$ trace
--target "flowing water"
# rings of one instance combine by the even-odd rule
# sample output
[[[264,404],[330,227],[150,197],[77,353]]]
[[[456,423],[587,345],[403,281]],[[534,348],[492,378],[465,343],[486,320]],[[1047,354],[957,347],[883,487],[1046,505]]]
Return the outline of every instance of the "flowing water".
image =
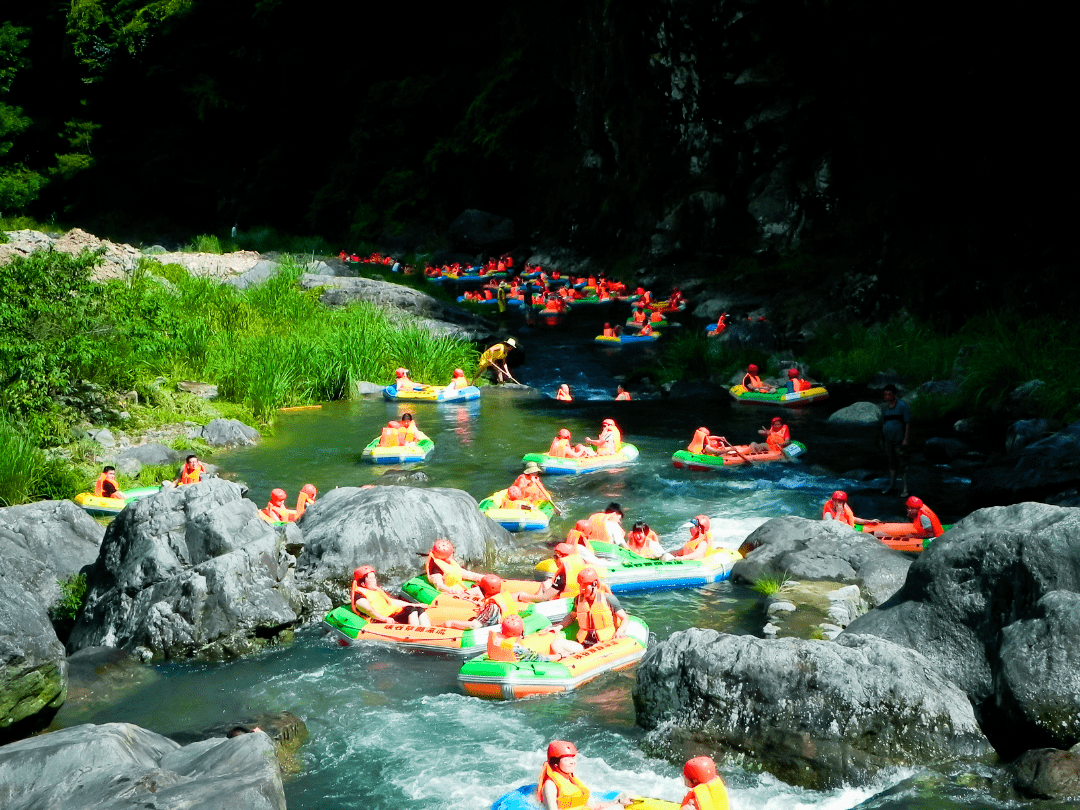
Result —
[[[582,754],[579,772],[591,786],[678,800],[684,793],[677,765],[641,753],[631,694],[634,672],[611,673],[565,696],[510,702],[486,701],[461,695],[456,686],[457,660],[403,653],[383,646],[340,648],[311,628],[298,634],[296,642],[230,664],[162,664],[159,683],[85,719],[92,722],[130,721],[165,734],[179,734],[267,711],[290,711],[304,718],[311,735],[303,750],[303,771],[285,783],[289,810],[360,808],[367,810],[482,810],[500,795],[537,777],[545,744],[556,737],[574,740]],[[819,516],[821,504],[836,487],[848,488],[859,514],[901,517],[900,500],[875,494],[874,485],[842,478],[842,470],[877,464],[873,430],[836,429],[823,421],[835,404],[785,414],[794,434],[814,450],[801,462],[705,473],[676,470],[669,459],[702,423],[738,442],[750,441],[771,410],[724,404],[652,401],[613,403],[614,371],[627,360],[610,349],[581,344],[579,334],[544,334],[544,354],[535,350],[516,376],[550,394],[565,379],[581,400],[568,404],[491,389],[474,404],[409,406],[437,447],[423,468],[433,485],[462,488],[478,499],[512,482],[524,453],[545,450],[559,427],[569,427],[576,441],[597,434],[602,417],[615,416],[627,440],[641,449],[641,461],[622,470],[544,479],[565,512],[547,532],[518,536],[518,550],[499,572],[523,577],[577,519],[618,500],[630,521],[645,519],[669,547],[683,543],[687,519],[700,512],[712,516],[715,534],[734,544],[767,518],[782,515]],[[304,482],[326,489],[375,483],[388,469],[360,462],[361,450],[403,407],[377,400],[330,403],[321,409],[283,415],[262,445],[214,457],[225,473],[247,483],[260,506],[274,486],[283,486],[292,498]],[[1007,807],[964,779],[905,769],[885,774],[875,786],[818,792],[796,789],[769,776],[727,767],[724,772],[735,810],[951,808]],[[758,594],[727,582],[699,589],[622,597],[627,610],[644,618],[658,639],[691,625],[738,633],[759,634],[765,618]]]

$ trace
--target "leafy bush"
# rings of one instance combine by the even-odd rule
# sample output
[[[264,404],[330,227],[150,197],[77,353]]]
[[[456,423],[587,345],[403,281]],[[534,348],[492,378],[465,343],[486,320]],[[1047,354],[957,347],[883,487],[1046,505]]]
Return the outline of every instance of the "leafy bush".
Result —
[[[186,252],[218,254],[219,255],[225,252],[219,239],[216,235],[208,234],[202,234],[195,237],[190,245],[187,246]]]
[[[76,573],[62,579],[57,580],[61,590],[61,596],[49,609],[50,618],[54,621],[69,620],[74,620],[82,606],[84,602],[87,590],[87,581],[85,575],[81,573]]]
[[[766,596],[774,595],[783,592],[788,586],[788,576],[786,572],[782,575],[774,576],[763,576],[758,579],[751,585],[751,589]]]

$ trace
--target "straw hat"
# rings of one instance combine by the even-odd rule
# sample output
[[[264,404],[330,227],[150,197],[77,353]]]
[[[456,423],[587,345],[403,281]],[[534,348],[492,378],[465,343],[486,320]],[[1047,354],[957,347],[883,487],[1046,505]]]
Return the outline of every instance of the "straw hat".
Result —
[[[542,470],[539,465],[535,462],[528,462],[524,469],[524,474],[541,474]]]

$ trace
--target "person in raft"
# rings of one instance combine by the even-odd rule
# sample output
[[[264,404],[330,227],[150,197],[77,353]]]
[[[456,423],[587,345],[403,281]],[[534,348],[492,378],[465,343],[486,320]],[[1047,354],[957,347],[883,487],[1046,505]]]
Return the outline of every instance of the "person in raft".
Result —
[[[554,559],[556,566],[556,572],[551,578],[544,581],[536,594],[518,593],[516,599],[522,602],[533,603],[574,596],[579,592],[577,575],[588,566],[579,551],[584,547],[566,542],[559,542],[554,549]]]
[[[524,471],[514,480],[514,486],[519,487],[525,498],[534,504],[544,500],[553,501],[553,497],[540,480],[539,476],[542,470],[535,462],[527,462]]]
[[[588,539],[593,540],[607,542],[617,545],[626,546],[625,531],[621,525],[624,514],[620,504],[616,502],[612,502],[601,512],[594,513],[586,519],[586,527],[583,531]]]
[[[515,485],[511,485],[506,491],[499,506],[502,509],[528,509],[532,507],[532,503],[525,497],[521,488]]]
[[[641,327],[638,334],[640,336],[650,336],[654,334],[652,322],[645,322]]]
[[[105,466],[102,472],[96,480],[94,486],[94,495],[102,498],[124,499],[125,495],[118,487],[115,469],[113,466]]]
[[[561,384],[557,392],[556,397],[557,401],[569,402],[573,401],[568,384]]]
[[[191,454],[186,457],[185,462],[180,469],[179,475],[173,483],[176,486],[197,483],[201,480],[202,475],[207,473],[206,469],[199,461],[198,457],[194,454]]]
[[[536,798],[543,810],[560,810],[564,808],[588,808],[588,810],[603,810],[604,808],[626,806],[632,803],[633,799],[622,793],[612,802],[602,802],[590,797],[590,791],[575,774],[577,757],[577,750],[572,742],[557,740],[550,743],[547,750],[547,759],[540,773]]]
[[[477,629],[496,626],[506,618],[520,614],[525,607],[513,594],[502,594],[503,580],[496,574],[485,574],[480,580],[479,585],[483,600],[476,617],[470,620],[460,620],[450,619],[443,622],[446,627],[461,629]]]
[[[459,595],[481,596],[479,587],[465,588],[465,580],[478,582],[483,578],[483,574],[470,571],[463,568],[452,559],[456,547],[447,539],[437,539],[427,557],[425,568],[425,573],[430,583],[441,592]]]
[[[771,393],[776,389],[763,383],[759,375],[759,367],[755,364],[750,364],[747,369],[742,381],[742,385],[748,392]]]
[[[285,502],[287,495],[283,489],[276,488],[272,490],[269,502],[265,508],[259,511],[259,516],[265,521],[271,523],[279,523],[291,522],[295,520],[296,516],[295,512],[289,509],[285,506]]]
[[[508,368],[507,359],[511,351],[519,347],[516,340],[511,337],[490,347],[479,357],[478,374],[489,368],[494,372],[495,382],[500,384],[508,379],[513,379]]]
[[[461,389],[469,387],[469,383],[462,369],[458,368],[453,371],[452,378],[446,387],[453,389]]]
[[[888,486],[883,490],[883,494],[888,494],[895,488],[897,475],[901,477],[902,486],[901,497],[908,497],[906,472],[907,468],[907,454],[910,432],[911,412],[907,403],[898,399],[896,386],[890,384],[885,386],[883,394],[884,403],[881,412],[881,437],[888,460],[890,479]]]
[[[403,367],[398,367],[395,372],[396,379],[395,384],[395,388],[398,393],[419,391],[428,387],[417,383],[408,378],[409,370]]]
[[[406,602],[391,596],[378,586],[374,567],[370,565],[363,565],[354,570],[354,578],[351,588],[351,608],[357,614],[368,618],[375,622],[387,624],[403,624],[429,627],[431,623],[424,606]]]
[[[684,783],[690,790],[683,798],[680,804],[680,810],[729,810],[729,801],[725,784],[717,772],[714,760],[707,756],[698,756],[687,761],[683,770]]]
[[[578,555],[582,558],[584,564],[596,566],[602,568],[604,563],[596,554],[591,542],[591,529],[589,519],[580,519],[576,523],[574,528],[568,531],[565,542],[573,547]]]
[[[400,420],[402,432],[402,445],[414,444],[419,441],[418,432],[419,430],[415,423],[414,417],[412,413],[407,412],[402,414]]]
[[[382,429],[378,446],[381,447],[395,447],[405,445],[404,438],[405,431],[400,421],[392,420]]]
[[[627,536],[627,544],[630,551],[642,557],[649,559],[661,559],[668,556],[660,544],[658,534],[642,521],[638,521],[633,524],[630,532]]]
[[[294,520],[298,520],[305,512],[307,507],[311,504],[315,503],[317,495],[317,491],[315,486],[311,484],[305,484],[300,491],[297,499]]]
[[[681,549],[673,552],[672,556],[683,560],[699,560],[704,559],[712,548],[711,527],[709,518],[704,515],[698,515],[690,521],[690,538]]]
[[[512,663],[521,660],[527,660],[557,661],[560,656],[554,654],[550,655],[539,653],[522,645],[519,641],[524,635],[524,622],[520,615],[508,615],[499,622],[499,629],[489,631],[487,642],[487,656],[489,660]]]
[[[597,439],[586,437],[586,442],[595,446],[596,455],[600,456],[617,454],[622,446],[621,432],[615,424],[613,419],[608,418],[603,420],[601,432]]]
[[[912,531],[909,536],[925,538],[938,537],[945,532],[939,517],[916,496],[911,496],[906,500],[907,518],[912,521]],[[891,533],[887,530],[875,530],[874,534],[879,537],[887,536]]]
[[[562,655],[573,655],[607,640],[624,635],[624,626],[628,617],[616,596],[601,588],[598,574],[592,566],[581,569],[577,577],[579,592],[575,598],[573,611],[566,616],[553,632],[566,628],[576,622],[578,626],[576,641],[558,639],[551,644],[552,652]]]
[[[602,336],[611,338],[618,337],[621,331],[619,327],[612,327],[611,323],[605,323],[603,329]]]
[[[707,427],[699,427],[695,432],[689,445],[687,451],[694,454],[723,455],[732,446],[725,437],[711,434]]]
[[[786,384],[786,389],[788,393],[797,393],[812,388],[813,384],[810,381],[800,378],[800,373],[798,368],[790,368],[787,373],[788,381]]]
[[[596,454],[591,448],[586,448],[583,444],[571,445],[571,434],[569,430],[564,428],[559,430],[557,435],[550,446],[547,455],[553,458],[580,458],[588,456],[592,456]]]
[[[782,417],[772,417],[769,429],[758,430],[759,434],[765,437],[765,443],[757,442],[751,443],[750,448],[754,452],[780,451],[791,442],[790,431],[789,427],[783,423]]]
[[[855,516],[848,502],[848,496],[846,492],[837,490],[825,504],[822,511],[822,520],[834,520],[853,528],[856,525],[874,525],[882,522],[876,519],[862,519]]]
[[[630,401],[631,397],[630,393],[622,385],[618,385],[616,396],[614,397],[615,401]]]

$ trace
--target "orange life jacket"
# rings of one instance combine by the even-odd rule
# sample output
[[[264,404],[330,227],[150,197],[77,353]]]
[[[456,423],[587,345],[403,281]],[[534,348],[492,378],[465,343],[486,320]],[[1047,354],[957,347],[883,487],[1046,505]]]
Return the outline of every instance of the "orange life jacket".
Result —
[[[359,615],[363,615],[369,618],[375,618],[369,613],[365,612],[357,606],[357,600],[361,598],[366,599],[371,607],[382,616],[389,617],[398,611],[395,601],[384,591],[380,588],[370,589],[364,588],[354,581],[351,587],[350,600],[353,611]]]
[[[937,515],[924,504],[919,508],[919,512],[914,519],[913,523],[919,535],[924,535],[925,530],[922,525],[921,517],[925,515],[930,519],[932,536],[936,538],[945,532]]]
[[[781,441],[790,441],[790,428],[786,425],[782,425],[780,430],[775,430],[770,426],[766,436],[766,444],[775,451],[782,451]]]
[[[434,557],[430,552],[427,558],[426,572],[429,578],[435,574],[442,574],[445,587],[464,586],[464,577],[461,568],[455,563],[449,560],[444,560]]]
[[[556,561],[557,567],[557,577],[560,572],[564,575],[564,583],[559,595],[561,597],[574,596],[579,593],[580,589],[577,578],[581,570],[587,566],[585,560],[579,555],[575,553],[561,558]]]
[[[556,397],[557,401],[572,401],[572,397],[569,392],[565,392],[560,388]]]
[[[801,379],[795,379],[794,382],[794,387],[796,392],[808,390],[812,387],[812,383],[810,381]]]
[[[118,489],[118,488],[115,482],[108,479],[103,471],[99,476],[95,482],[94,487],[94,495],[101,497],[116,498],[115,493]],[[106,480],[112,486],[112,493],[108,495],[105,494],[105,484]]]
[[[614,328],[610,327],[605,327],[603,330],[603,337],[616,337],[615,333]]]
[[[555,458],[566,458],[571,457],[568,452],[570,448],[570,443],[568,439],[563,439],[556,437],[549,448],[548,455]]]
[[[693,553],[704,544],[707,548],[711,543],[711,532],[702,532],[694,536],[685,543],[682,550],[682,556],[687,556]]]
[[[579,629],[577,635],[578,642],[582,644],[593,631],[597,639],[603,641],[614,637],[616,628],[614,613],[599,588],[594,594],[595,598],[591,603],[584,595],[579,594],[575,601],[575,615]]]
[[[849,505],[829,499],[823,507],[822,515],[822,519],[825,519],[827,515],[831,515],[834,520],[854,528],[854,517],[853,512]]]
[[[576,529],[571,529],[567,534],[565,542],[575,546],[580,545],[592,552],[594,551],[589,538],[582,532]]]
[[[201,480],[201,475],[206,470],[200,462],[195,469],[189,471],[187,463],[181,467],[180,480],[180,485],[184,485],[188,484],[197,483]]]
[[[746,389],[751,390],[763,387],[760,377],[747,373],[743,379],[743,385]]]
[[[624,391],[620,393],[615,397],[616,401],[631,401],[631,396],[628,392]]]
[[[517,660],[517,656],[514,651],[514,637],[507,637],[493,630],[488,633],[487,646],[487,656],[490,660],[504,662],[512,663]]]
[[[695,431],[691,442],[688,447],[688,452],[698,454],[703,454],[708,440],[709,434],[708,430],[700,428]]]
[[[652,335],[653,331],[652,327],[649,323],[645,323],[642,327],[639,333],[641,336],[645,336]]]
[[[644,323],[647,319],[647,315],[643,309],[636,309],[633,315],[634,322],[640,324]]]
[[[663,314],[655,310],[651,315],[649,320],[654,323],[660,322],[664,320]]]
[[[260,517],[270,523],[279,522],[289,522],[295,519],[294,512],[283,506],[276,506],[272,504],[268,504],[264,509],[260,510]]]
[[[555,784],[557,792],[557,806],[562,810],[587,807],[590,794],[589,789],[577,777],[564,774],[560,771],[552,768],[546,761],[540,775],[537,792],[538,801],[541,807],[546,807],[543,792],[546,782],[550,781]]]
[[[659,537],[651,528],[647,534],[643,532],[637,534],[633,532],[627,535],[628,548],[634,553],[640,556],[646,556],[642,553],[653,543],[658,541]]]
[[[521,490],[525,499],[533,503],[547,499],[547,495],[543,489],[539,481],[528,475],[522,473],[514,482],[513,486],[518,486]]]
[[[305,492],[301,491],[298,496],[295,511],[295,519],[299,519],[304,513],[308,505],[315,502],[315,498],[309,495]]]
[[[680,805],[684,807],[693,799],[698,810],[729,810],[729,801],[725,786],[721,777],[718,776],[708,782],[699,784],[690,790],[684,797]]]
[[[378,447],[393,447],[400,446],[401,432],[397,429],[388,427],[384,427],[382,430]]]

